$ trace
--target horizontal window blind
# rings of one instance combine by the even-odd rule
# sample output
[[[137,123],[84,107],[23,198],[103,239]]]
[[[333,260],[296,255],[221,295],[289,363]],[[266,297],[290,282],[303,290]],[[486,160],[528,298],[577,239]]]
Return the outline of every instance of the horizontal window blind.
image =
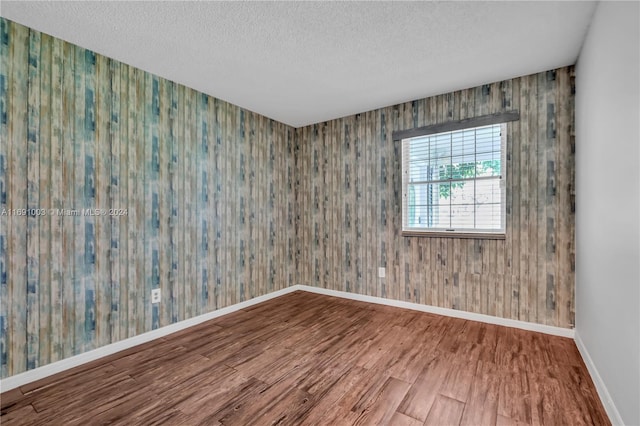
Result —
[[[502,123],[402,139],[403,195],[403,231],[417,231],[499,233],[504,233],[504,203],[505,199],[504,170],[504,155],[506,143],[506,124]]]

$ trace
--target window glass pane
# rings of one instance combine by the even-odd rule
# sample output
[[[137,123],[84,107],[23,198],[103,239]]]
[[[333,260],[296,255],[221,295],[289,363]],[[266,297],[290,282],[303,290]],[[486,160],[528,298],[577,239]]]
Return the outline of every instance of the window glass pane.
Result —
[[[488,204],[501,203],[502,196],[501,195],[500,181],[498,178],[493,179],[476,180],[476,191],[475,200],[477,204]]]
[[[451,204],[474,204],[474,181],[459,181],[457,182],[452,182],[450,188],[450,196],[447,196],[447,198]]]
[[[477,210],[476,215],[476,228],[481,229],[489,229],[487,230],[496,229],[500,229],[502,224],[501,221],[501,214],[502,208],[500,204],[483,204],[475,206]]]
[[[467,204],[465,205],[452,205],[451,208],[452,213],[451,224],[451,228],[464,228],[468,229],[470,228],[474,228],[474,206]]]
[[[439,165],[438,172],[438,177],[436,177],[440,180],[447,180],[452,178],[452,172],[453,170],[451,165],[448,161],[447,163],[443,163]],[[450,157],[446,159],[450,161]]]
[[[451,157],[451,137],[450,133],[443,134],[437,135],[431,139],[431,151],[430,153],[432,157],[440,158]]]
[[[452,183],[450,182],[446,182],[442,183],[433,185],[434,191],[434,203],[441,204],[450,204],[449,200],[451,191]]]
[[[463,132],[453,132],[451,140],[451,156],[460,156],[465,154],[465,150],[464,137]],[[469,149],[467,146],[467,152]]]
[[[474,192],[474,181],[465,181],[461,182],[456,182],[452,183],[450,201],[451,203],[452,219],[451,218],[452,228],[474,228],[475,203]]]
[[[463,154],[469,154],[473,155],[475,151],[475,136],[476,132],[472,129],[468,130],[464,130],[461,132],[463,137]]]
[[[450,216],[451,218],[450,210],[450,206],[447,204],[439,204],[433,206],[433,214],[432,223],[431,227],[436,228],[442,229],[446,229],[450,227]]]
[[[451,157],[446,157],[439,157],[433,158],[430,164],[432,172],[432,179],[437,180],[450,179],[450,168]]]
[[[489,152],[493,151],[494,139],[493,129],[490,127],[483,128],[478,128],[476,132],[476,153],[482,153]]]
[[[428,158],[428,143],[428,138],[424,137],[419,138],[415,138],[410,140],[409,147],[409,155],[412,160],[424,159]]]
[[[449,182],[443,183],[409,185],[407,206],[408,210],[407,215],[407,225],[410,227],[437,227],[442,223],[448,223],[449,217],[448,200],[443,198],[443,194],[448,194],[450,186]]]
[[[430,175],[428,166],[429,164],[427,160],[419,160],[421,161],[410,162],[409,169],[409,182],[415,182],[428,180]]]
[[[449,227],[450,219],[450,208],[449,204],[433,204],[431,205],[416,205],[416,218],[412,227],[419,228],[440,228],[445,229]]]
[[[501,161],[499,157],[496,159],[490,159],[486,160],[478,161],[474,164],[476,171],[476,177],[484,177],[501,176]]]
[[[502,125],[493,125],[407,139],[403,141],[403,161],[408,161],[403,166],[405,173],[405,220],[404,227],[443,230],[452,228],[458,230],[501,230],[503,223],[503,195],[504,187],[500,185],[503,171],[502,156]]]
[[[452,179],[466,179],[475,177],[475,157],[472,153],[467,155],[454,157],[452,159]]]

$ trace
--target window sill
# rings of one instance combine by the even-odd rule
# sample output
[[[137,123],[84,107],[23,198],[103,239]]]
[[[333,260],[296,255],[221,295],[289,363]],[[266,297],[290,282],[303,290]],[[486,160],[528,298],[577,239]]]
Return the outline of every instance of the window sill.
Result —
[[[470,232],[454,232],[422,231],[402,231],[401,235],[404,237],[448,238],[475,239],[481,239],[504,240],[506,239],[506,233],[492,233]]]

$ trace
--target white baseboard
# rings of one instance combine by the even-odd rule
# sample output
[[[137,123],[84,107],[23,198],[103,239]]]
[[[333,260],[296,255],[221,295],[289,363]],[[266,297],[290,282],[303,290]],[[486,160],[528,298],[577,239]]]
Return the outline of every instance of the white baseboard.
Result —
[[[522,321],[469,312],[452,309],[390,299],[327,289],[298,284],[292,287],[296,290],[301,290],[321,294],[354,300],[414,310],[446,316],[516,328],[569,338],[574,338],[574,329],[570,329],[540,324]]]
[[[260,296],[255,298],[154,330],[58,361],[0,380],[0,392],[4,392],[67,370],[95,360],[190,327],[201,323],[245,308],[295,291],[304,291],[371,303],[397,307],[452,317],[517,328],[565,337],[574,338],[574,330],[532,323],[480,314],[390,299],[320,288],[297,284],[293,286]]]
[[[610,420],[613,425],[624,425],[622,418],[614,403],[612,398],[591,357],[578,332],[576,330],[575,337],[575,341],[578,349],[595,385],[597,392]]]
[[[248,307],[292,292],[296,290],[293,286],[266,294],[246,301],[223,308],[166,326],[92,350],[58,361],[0,380],[0,392],[4,392],[47,377],[118,352],[196,325],[201,323]]]

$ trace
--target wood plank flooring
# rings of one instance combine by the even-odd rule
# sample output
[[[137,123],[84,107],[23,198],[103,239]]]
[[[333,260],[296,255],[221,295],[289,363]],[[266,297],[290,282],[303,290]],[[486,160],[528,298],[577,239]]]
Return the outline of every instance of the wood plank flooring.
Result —
[[[389,307],[369,304],[303,292],[294,292],[96,361],[2,394],[2,425],[79,425],[96,424],[237,425],[262,424],[317,425],[465,425],[610,424],[574,343],[571,339]]]

